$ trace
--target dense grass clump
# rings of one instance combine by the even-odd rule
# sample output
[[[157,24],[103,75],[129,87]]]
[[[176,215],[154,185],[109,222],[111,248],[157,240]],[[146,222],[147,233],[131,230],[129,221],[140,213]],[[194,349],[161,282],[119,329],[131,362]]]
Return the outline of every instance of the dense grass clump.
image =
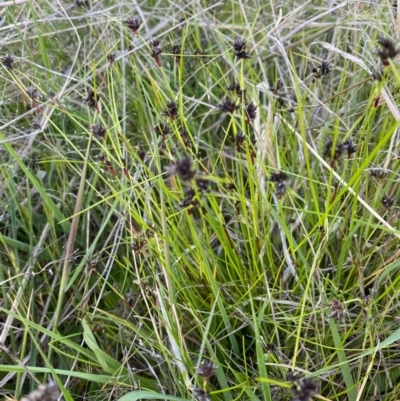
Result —
[[[400,169],[399,126],[398,13],[391,2],[298,2],[294,1],[152,2],[77,1],[68,3],[17,0],[0,5],[2,46],[0,52],[0,139],[1,145],[0,240],[0,373],[0,395],[27,401],[56,401],[59,391],[65,399],[159,399],[213,401],[253,400],[396,400],[400,398],[399,258],[399,227],[398,188]]]

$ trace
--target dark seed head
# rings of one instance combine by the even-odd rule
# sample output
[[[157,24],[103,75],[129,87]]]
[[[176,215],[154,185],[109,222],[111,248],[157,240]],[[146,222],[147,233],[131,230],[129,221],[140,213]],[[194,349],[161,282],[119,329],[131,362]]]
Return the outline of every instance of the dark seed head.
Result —
[[[30,86],[32,87],[28,87],[26,90],[27,95],[33,100],[37,98],[38,96],[38,89],[36,87]]]
[[[196,184],[199,191],[203,193],[207,191],[211,184],[211,181],[203,178],[201,177],[197,177],[195,181],[196,181]]]
[[[5,55],[0,58],[1,63],[8,69],[10,70],[13,69],[14,59],[11,55]]]
[[[137,17],[130,17],[122,22],[133,32],[137,34],[140,28],[141,24],[141,20]]]
[[[174,119],[177,115],[179,110],[178,106],[174,101],[170,100],[168,100],[166,106],[167,104],[167,110],[163,111],[163,113],[162,114],[171,118],[172,119]]]
[[[314,80],[318,78],[321,78],[327,75],[329,75],[330,71],[330,63],[325,60],[323,60],[320,65],[318,65],[315,69],[314,67],[312,71],[314,74]]]
[[[166,136],[171,133],[171,129],[168,124],[164,123],[160,123],[153,127],[153,128],[157,134],[159,134],[165,141]]]
[[[389,171],[385,169],[379,168],[374,168],[370,170],[369,171],[370,175],[379,179],[381,179],[385,178],[389,175]]]
[[[57,401],[57,400],[59,396],[59,392],[57,387],[55,383],[51,383],[46,385],[41,385],[35,390],[24,397],[22,397],[20,401]]]
[[[107,55],[107,60],[111,66],[115,61],[116,59],[116,54],[113,52]]]
[[[246,41],[242,38],[238,38],[234,41],[233,46],[234,53],[236,57],[237,58],[241,60],[245,60],[250,58],[246,50]]]
[[[341,145],[341,149],[343,149],[343,151],[346,151],[348,156],[349,157],[358,150],[355,144],[350,140],[345,140]]]
[[[183,142],[186,147],[190,147],[191,146],[191,142],[190,137],[188,133],[188,132],[185,127],[182,127],[180,130],[180,134]]]
[[[281,171],[276,173],[271,173],[270,177],[270,181],[277,183],[282,182],[283,182],[288,179],[288,178],[287,174]]]
[[[378,55],[380,58],[384,67],[388,66],[389,64],[389,59],[391,59],[395,58],[400,51],[400,49],[396,48],[396,44],[393,40],[389,38],[379,37],[377,40],[378,44],[380,45],[380,49],[378,51]]]
[[[195,190],[192,188],[187,188],[185,191],[185,195],[184,200],[183,198],[179,204],[179,206],[184,208],[190,206],[196,206],[197,204],[196,200],[194,200],[195,194]]]
[[[218,109],[223,112],[228,113],[232,113],[236,110],[237,110],[239,106],[238,106],[232,101],[228,98],[224,98],[217,106]]]
[[[246,138],[246,136],[242,133],[244,132],[240,132],[236,135],[235,140],[235,142],[238,153],[242,147],[244,142],[245,142]]]
[[[96,135],[102,138],[104,138],[106,133],[106,128],[100,123],[96,124],[91,127],[91,132]]]
[[[99,97],[93,90],[89,90],[87,93],[87,97],[83,99],[83,103],[91,107],[95,107],[97,106],[98,98]]]
[[[89,6],[89,1],[87,0],[75,0],[75,5],[78,7],[82,7],[80,8],[87,7]]]
[[[255,119],[257,115],[257,106],[252,102],[249,103],[249,104],[245,106],[245,109],[248,120],[252,120],[251,121]]]
[[[373,80],[378,81],[382,81],[384,74],[384,72],[382,68],[377,68],[372,72],[372,76]]]
[[[41,125],[37,122],[34,122],[33,124],[32,122],[31,129],[35,131],[37,130],[40,130],[41,129]]]
[[[303,379],[297,383],[294,384],[292,388],[294,392],[295,398],[296,401],[310,401],[313,395],[315,395],[317,387],[316,386],[312,380],[313,379]]]
[[[232,82],[226,87],[226,91],[227,90],[231,92],[236,92],[237,96],[240,98],[242,97],[245,91],[245,89],[241,89],[239,84],[236,82]]]
[[[275,185],[275,193],[279,199],[281,197],[284,195],[285,195],[286,191],[287,188],[285,183],[282,180],[281,182],[277,182]]]
[[[210,401],[209,395],[207,391],[203,389],[199,388],[194,388],[193,390],[194,394],[198,401]]]
[[[160,45],[161,45],[161,41],[157,38],[154,39],[149,42],[152,48],[152,54],[151,52],[152,57],[157,58],[161,54],[163,50]]]
[[[182,48],[181,44],[177,43],[176,43],[174,44],[173,44],[171,49],[171,53],[175,58],[180,59],[180,58],[182,54]]]
[[[266,351],[270,353],[272,353],[276,351],[276,348],[274,344],[272,343],[268,343],[266,346]]]
[[[381,200],[382,205],[387,209],[390,209],[394,204],[394,198],[386,195],[384,195]]]
[[[182,181],[188,181],[195,177],[196,172],[192,169],[192,162],[190,158],[186,156],[180,160],[176,161],[173,165],[168,168],[168,171],[170,175],[178,175]]]
[[[299,372],[291,371],[287,373],[287,380],[290,382],[295,382],[303,378],[303,374]]]
[[[343,319],[345,315],[345,308],[343,303],[336,299],[335,299],[330,302],[331,312],[329,316],[327,317],[332,318],[339,320]]]
[[[197,374],[207,381],[215,374],[216,368],[214,364],[212,362],[208,361],[202,361],[196,372]]]

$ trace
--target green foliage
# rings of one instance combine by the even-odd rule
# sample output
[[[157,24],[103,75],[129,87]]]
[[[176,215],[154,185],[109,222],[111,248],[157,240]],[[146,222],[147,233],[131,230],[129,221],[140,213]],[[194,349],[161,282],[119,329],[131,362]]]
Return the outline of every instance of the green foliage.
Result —
[[[119,3],[99,0],[71,4],[22,2],[2,7],[4,19],[0,69],[2,100],[0,107],[1,178],[0,209],[1,352],[0,356],[1,388],[18,399],[41,382],[54,380],[67,401],[88,395],[92,399],[111,397],[127,401],[150,399],[233,401],[237,399],[310,401],[313,395],[335,400],[398,399],[399,305],[399,215],[397,193],[400,169],[397,50],[389,27],[396,14],[389,4],[257,1]],[[210,372],[199,370],[201,361],[211,361]]]

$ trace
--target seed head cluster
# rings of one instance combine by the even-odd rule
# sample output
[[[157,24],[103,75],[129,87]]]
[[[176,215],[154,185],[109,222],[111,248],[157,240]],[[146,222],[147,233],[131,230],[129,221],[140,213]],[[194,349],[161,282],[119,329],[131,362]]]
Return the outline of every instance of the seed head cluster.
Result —
[[[156,61],[159,67],[161,67],[161,61],[160,56],[163,50],[161,46],[161,41],[157,38],[154,39],[150,41],[151,49],[151,55]]]
[[[0,58],[1,63],[9,70],[13,69],[14,67],[14,60],[13,56],[9,55],[5,55]]]
[[[369,174],[373,177],[380,179],[384,179],[385,178],[389,175],[389,171],[385,169],[381,168],[374,168],[369,170]]]
[[[397,48],[395,43],[392,39],[388,38],[380,37],[376,40],[380,46],[380,48],[377,53],[380,58],[383,65],[385,67],[389,66],[390,63],[389,60],[394,58],[399,54],[400,50],[399,48]]]
[[[343,303],[336,299],[333,299],[330,304],[331,312],[329,316],[327,317],[332,318],[338,320],[340,320],[344,318],[345,314],[345,307]]]
[[[96,107],[97,105],[99,96],[92,90],[88,90],[87,95],[87,97],[83,99],[83,103],[91,107]]]
[[[174,44],[173,44],[171,49],[171,53],[176,59],[179,62],[181,58],[182,52],[182,48],[181,44],[177,43],[176,43]]]
[[[141,20],[137,17],[132,16],[130,17],[129,17],[125,20],[123,22],[130,30],[136,34],[138,34],[141,24]]]
[[[275,183],[275,193],[278,198],[282,197],[286,193],[287,187],[285,182],[288,178],[287,174],[283,172],[278,172],[276,173],[271,173],[269,180]]]
[[[51,383],[46,385],[41,385],[35,390],[30,393],[26,396],[22,397],[20,401],[57,401],[57,400],[59,396],[59,392],[57,387],[55,383]]]
[[[242,38],[238,38],[234,41],[233,46],[234,53],[236,58],[240,60],[245,60],[250,58],[246,49],[246,41]]]
[[[381,202],[385,209],[389,209],[394,205],[395,199],[393,197],[386,195],[385,195],[381,198]]]
[[[227,91],[231,92],[235,92],[238,97],[241,98],[243,97],[245,90],[246,89],[241,89],[240,84],[235,81],[233,82],[231,82],[226,88]]]
[[[321,78],[330,74],[330,63],[325,60],[324,59],[321,63],[321,64],[314,68],[313,69],[312,71],[314,75],[314,81],[317,79]]]
[[[348,158],[349,157],[358,150],[356,146],[351,140],[347,140],[341,143],[336,144],[336,146],[334,150],[333,147],[333,141],[334,140],[330,139],[326,141],[323,154],[326,157],[331,157],[334,159],[332,160],[337,160],[345,153],[347,153]]]
[[[170,175],[178,175],[181,180],[184,181],[189,181],[195,177],[196,173],[193,169],[192,162],[192,160],[187,155],[180,160],[178,160],[172,165],[168,168],[168,171]]]
[[[97,123],[91,127],[91,132],[97,136],[101,137],[99,138],[104,138],[106,133],[106,129],[101,123]]]
[[[228,98],[224,98],[217,106],[217,107],[221,112],[228,113],[232,113],[240,107],[232,101],[232,100]]]
[[[245,106],[245,110],[248,121],[252,121],[256,118],[257,114],[257,106],[252,102],[251,102]]]
[[[292,389],[294,393],[294,396],[293,401],[311,401],[312,398],[316,393],[317,388],[315,384],[312,380],[313,379],[303,379],[293,384]]]
[[[162,122],[153,127],[153,128],[156,133],[161,136],[164,141],[168,135],[171,134],[172,131],[169,125],[165,123]]]
[[[216,371],[216,367],[215,366],[212,362],[208,361],[202,361],[199,367],[197,368],[196,373],[205,380],[207,381],[214,375]]]
[[[167,107],[167,108],[162,114],[173,119],[177,116],[179,109],[177,104],[172,100],[168,100],[166,105]]]

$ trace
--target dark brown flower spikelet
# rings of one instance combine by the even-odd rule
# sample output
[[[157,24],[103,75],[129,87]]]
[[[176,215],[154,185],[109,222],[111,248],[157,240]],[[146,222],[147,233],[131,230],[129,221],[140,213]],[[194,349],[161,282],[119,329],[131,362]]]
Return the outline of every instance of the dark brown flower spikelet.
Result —
[[[277,183],[286,181],[288,178],[287,174],[281,171],[280,171],[276,173],[271,173],[270,176],[270,181]]]
[[[168,124],[164,123],[160,123],[153,127],[153,128],[155,132],[163,138],[164,141],[168,135],[172,132],[171,129]]]
[[[242,38],[238,38],[234,41],[233,46],[233,48],[236,59],[237,58],[240,60],[245,60],[250,58],[246,49],[246,41]]]
[[[197,206],[197,201],[194,199],[195,195],[195,190],[192,188],[187,188],[184,193],[185,197],[183,198],[179,204],[180,207],[185,208],[191,206]]]
[[[332,139],[328,139],[325,143],[324,149],[323,153],[324,157],[331,157],[334,159],[332,160],[337,160],[346,152],[349,158],[352,154],[356,152],[357,148],[355,144],[350,140],[347,140],[341,143],[337,143],[335,149],[333,149],[333,143]]]
[[[198,61],[203,62],[205,58],[206,54],[206,52],[202,49],[196,49],[195,53],[194,51],[194,56],[196,56],[196,59],[194,60]]]
[[[257,114],[257,106],[252,102],[251,102],[245,106],[245,110],[247,117],[248,121],[252,121],[256,118]]]
[[[278,91],[283,88],[283,81],[279,78],[277,81],[277,83],[275,87],[271,87],[269,88],[271,92],[272,91],[276,96],[278,92]]]
[[[378,37],[377,41],[380,46],[380,48],[377,53],[380,58],[383,65],[385,67],[389,66],[390,63],[389,60],[394,58],[399,54],[400,50],[399,48],[396,48],[396,46],[395,42],[391,39],[390,38]]]
[[[281,181],[275,183],[275,194],[276,194],[278,198],[280,198],[285,195],[287,188],[285,182]]]
[[[114,61],[115,63],[116,57],[116,55],[113,51],[111,54],[110,52],[107,56],[107,61],[109,62],[110,66],[113,65]]]
[[[156,61],[159,67],[163,66],[162,65],[160,56],[163,50],[161,46],[161,41],[157,38],[154,39],[150,41],[151,49],[151,55]]]
[[[96,135],[102,138],[105,138],[106,130],[106,128],[100,123],[94,124],[96,125],[91,126],[91,132]]]
[[[51,383],[46,385],[41,385],[35,390],[28,394],[28,395],[21,398],[20,401],[57,401],[57,400],[59,396],[59,392],[57,387],[55,383]]]
[[[189,134],[185,127],[181,127],[180,132],[181,137],[184,144],[187,148],[191,146],[191,142]]]
[[[210,398],[208,393],[206,390],[199,388],[194,388],[193,391],[195,396],[198,401],[210,401]]]
[[[228,98],[224,98],[216,107],[221,111],[227,113],[232,113],[240,107],[233,102],[233,101]]]
[[[293,385],[292,387],[294,394],[294,400],[299,401],[310,401],[315,394],[316,394],[316,390],[317,388],[315,384],[312,380],[313,379],[303,379]]]
[[[76,6],[81,8],[85,7],[89,7],[89,1],[87,0],[75,0],[75,4]]]
[[[166,104],[167,107],[168,108],[161,113],[166,116],[172,118],[170,119],[175,119],[178,113],[179,109],[178,105],[172,100],[168,100]]]
[[[266,344],[266,352],[273,353],[276,351],[276,348],[274,344],[273,343],[270,343]]]
[[[208,361],[202,361],[199,367],[197,368],[196,373],[200,376],[205,380],[207,381],[214,375],[216,371],[216,367],[215,366],[212,362]]]
[[[336,299],[335,299],[330,302],[331,311],[330,315],[327,317],[339,320],[343,319],[345,315],[345,307],[343,303]]]
[[[129,17],[125,20],[123,22],[130,30],[136,34],[138,34],[141,24],[141,20],[137,17],[130,16],[132,17]]]
[[[211,184],[211,181],[206,179],[202,177],[196,177],[195,180],[197,187],[198,190],[203,193],[207,191],[209,188]]]
[[[41,125],[37,122],[34,122],[33,124],[32,122],[31,129],[35,131],[37,130],[40,130],[41,129]]]
[[[171,49],[171,53],[175,58],[178,61],[176,62],[180,62],[182,54],[182,48],[181,44],[177,43],[173,44]]]
[[[385,178],[389,175],[389,171],[385,169],[379,168],[374,168],[370,170],[369,169],[369,174],[373,177],[380,179],[384,179]]]
[[[339,146],[341,146],[341,150],[347,152],[348,157],[349,159],[351,155],[357,151],[357,148],[355,144],[350,140],[346,140]]]
[[[384,70],[382,68],[378,68],[373,71],[371,77],[372,75],[373,80],[376,81],[380,82],[383,80],[384,74]]]
[[[302,373],[298,372],[296,372],[292,370],[293,371],[288,372],[287,375],[287,380],[290,382],[295,382],[300,380],[305,376]]]
[[[26,89],[26,92],[29,97],[29,98],[33,100],[37,98],[39,93],[38,89],[35,87],[31,86]]]
[[[180,160],[178,160],[172,165],[167,169],[170,175],[178,175],[181,180],[184,181],[189,181],[195,177],[196,173],[192,168],[192,161],[187,155]]]
[[[381,202],[385,209],[390,209],[394,204],[394,198],[387,195],[385,195],[381,198]]]
[[[97,107],[98,100],[99,96],[92,90],[88,90],[87,95],[87,97],[83,99],[83,103],[91,107]]]
[[[246,139],[246,136],[242,133],[244,132],[240,132],[236,135],[235,140],[236,148],[239,153]]]
[[[9,70],[13,69],[14,65],[14,60],[13,56],[9,55],[4,55],[6,56],[2,56],[0,60],[3,65]]]
[[[321,64],[314,68],[313,69],[312,71],[314,75],[313,83],[315,80],[321,78],[330,74],[330,62],[328,62],[324,59],[321,63]]]
[[[236,82],[231,82],[226,88],[226,90],[231,92],[235,92],[239,98],[242,98],[245,92],[245,89],[241,89],[239,84]]]

